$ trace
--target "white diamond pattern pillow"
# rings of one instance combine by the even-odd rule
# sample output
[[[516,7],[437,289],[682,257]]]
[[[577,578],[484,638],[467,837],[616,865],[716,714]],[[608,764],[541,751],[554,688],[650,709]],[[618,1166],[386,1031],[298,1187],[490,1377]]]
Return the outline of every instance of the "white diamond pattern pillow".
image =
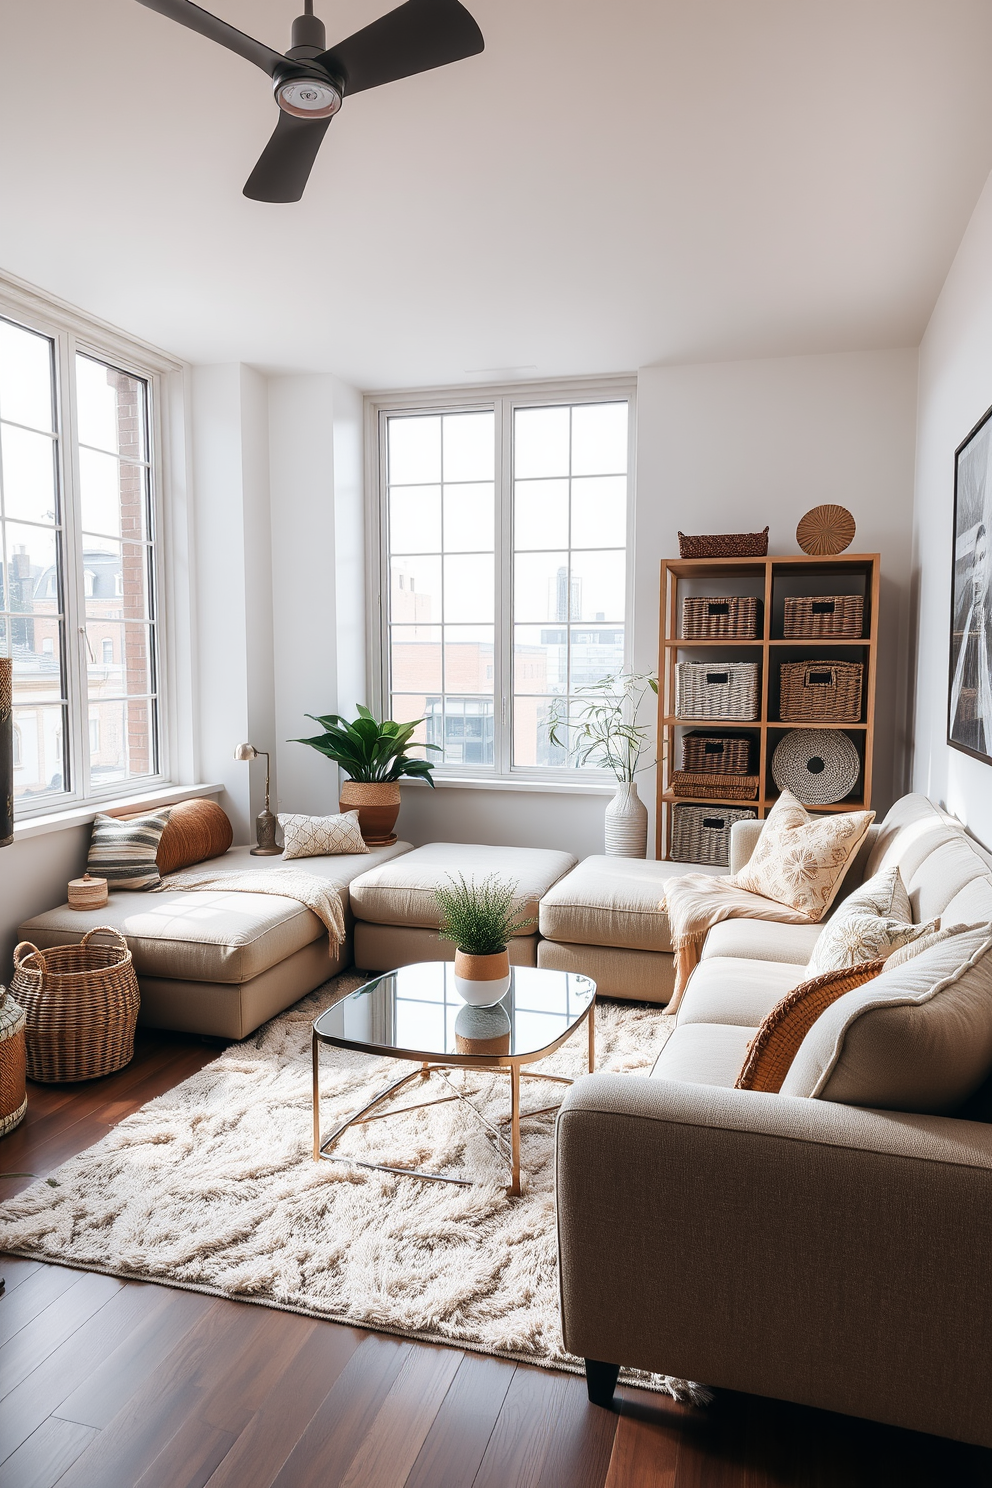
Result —
[[[284,838],[283,857],[287,859],[349,854],[367,854],[369,849],[362,836],[359,824],[359,812],[355,811],[323,817],[316,817],[299,814],[280,814],[277,819]]]

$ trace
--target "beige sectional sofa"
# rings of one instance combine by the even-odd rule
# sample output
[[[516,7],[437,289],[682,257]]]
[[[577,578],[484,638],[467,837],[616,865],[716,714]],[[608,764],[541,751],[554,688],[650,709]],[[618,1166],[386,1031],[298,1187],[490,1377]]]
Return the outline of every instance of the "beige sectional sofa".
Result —
[[[77,942],[88,929],[109,924],[128,938],[141,990],[141,1024],[231,1039],[241,1039],[349,965],[353,960],[350,886],[359,875],[412,851],[411,844],[400,842],[367,853],[319,857],[284,865],[331,881],[341,894],[348,937],[335,955],[329,955],[327,931],[318,916],[297,900],[279,895],[232,892],[170,890],[159,893],[113,892],[102,909],[79,911],[66,904],[23,922],[18,937],[42,948]],[[235,847],[219,858],[198,865],[191,873],[278,870],[283,860],[252,856],[248,847]]]
[[[730,920],[712,930],[650,1078],[593,1074],[568,1091],[558,1120],[556,1170],[563,1328],[567,1348],[586,1359],[592,1399],[609,1400],[619,1364],[858,1415],[992,1447],[992,1222],[992,1126],[984,1121],[992,1080],[952,1115],[938,1095],[924,1114],[854,1105],[835,1075],[816,1085],[817,1062],[850,1043],[851,999],[864,999],[872,984],[843,996],[813,1024],[778,1095],[733,1089],[755,1028],[786,992],[802,981],[819,928]],[[992,858],[951,818],[918,794],[899,801],[867,843],[858,874],[899,864],[918,922],[940,915],[945,924],[992,922]],[[875,1055],[894,1063],[889,1085],[900,1088],[902,1045],[890,1043],[907,1024],[875,1020]],[[992,968],[986,955],[972,987],[985,1038],[992,1038]],[[908,1059],[939,1065],[945,1046],[920,1021]],[[733,831],[733,868],[747,860],[760,827],[740,823]],[[914,996],[912,975],[891,1005],[899,1019]],[[925,954],[940,966],[941,946]]]

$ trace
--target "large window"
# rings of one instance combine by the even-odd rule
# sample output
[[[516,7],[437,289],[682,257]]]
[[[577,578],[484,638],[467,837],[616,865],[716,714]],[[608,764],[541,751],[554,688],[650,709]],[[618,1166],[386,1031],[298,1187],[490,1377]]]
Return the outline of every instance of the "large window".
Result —
[[[0,317],[0,651],[13,657],[15,735],[18,741],[14,773],[15,808],[19,816],[81,799],[124,793],[160,773],[160,721],[154,554],[155,528],[149,379],[77,346],[72,337]]]
[[[630,395],[614,391],[594,397],[496,397],[474,407],[384,408],[378,411],[380,475],[382,705],[398,720],[425,719],[417,738],[438,748],[430,757],[443,773],[483,777],[539,775],[575,779],[576,754],[548,736],[553,711],[567,712],[583,686],[621,670],[625,662]]]

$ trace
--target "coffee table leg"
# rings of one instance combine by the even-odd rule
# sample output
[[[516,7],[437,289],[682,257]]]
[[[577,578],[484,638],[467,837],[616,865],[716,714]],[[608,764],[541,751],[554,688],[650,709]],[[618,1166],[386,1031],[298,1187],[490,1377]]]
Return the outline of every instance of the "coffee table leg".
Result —
[[[587,1016],[588,1026],[588,1070],[591,1074],[595,1069],[595,996],[594,996]]]
[[[519,1196],[521,1192],[520,1177],[520,1065],[514,1062],[510,1068],[511,1090],[511,1184],[508,1191],[511,1196]]]
[[[312,1037],[312,1083],[314,1160],[320,1160],[320,1120],[319,1097],[319,1041],[314,1033]]]

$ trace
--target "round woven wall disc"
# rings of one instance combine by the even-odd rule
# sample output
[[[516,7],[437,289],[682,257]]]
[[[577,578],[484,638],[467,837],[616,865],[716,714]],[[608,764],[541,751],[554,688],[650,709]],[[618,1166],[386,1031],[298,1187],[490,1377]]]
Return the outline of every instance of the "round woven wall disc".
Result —
[[[793,730],[782,738],[775,750],[772,760],[772,776],[780,790],[790,790],[802,804],[810,805],[837,803],[845,798],[856,785],[860,771],[860,758],[856,747],[846,734],[832,730]]]
[[[802,517],[796,531],[796,539],[801,549],[807,554],[817,556],[839,554],[849,547],[855,538],[856,524],[850,512],[842,506],[829,504],[813,508]]]

